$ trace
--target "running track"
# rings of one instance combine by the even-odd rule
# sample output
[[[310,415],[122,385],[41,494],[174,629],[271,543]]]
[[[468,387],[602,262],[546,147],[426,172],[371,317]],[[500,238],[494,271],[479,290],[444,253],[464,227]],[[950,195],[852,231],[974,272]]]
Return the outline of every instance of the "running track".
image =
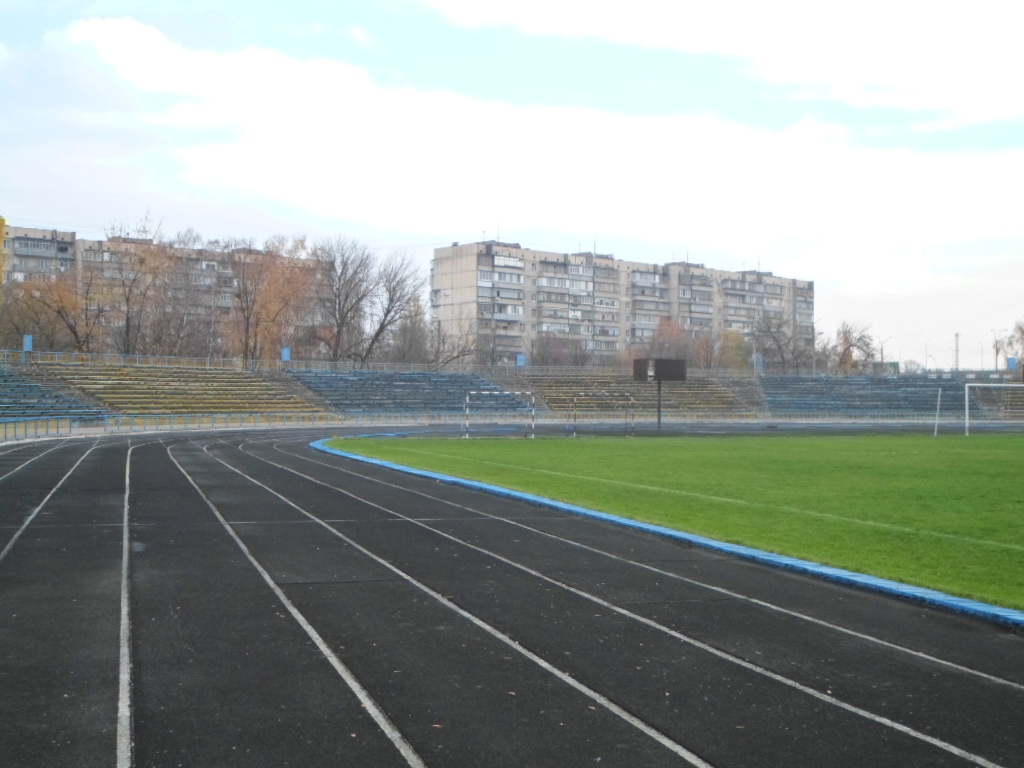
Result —
[[[309,448],[324,432],[159,435],[26,443],[0,448],[0,766],[419,766],[493,768],[501,766],[1024,766],[1024,636],[981,621],[768,568],[608,524],[358,463]]]

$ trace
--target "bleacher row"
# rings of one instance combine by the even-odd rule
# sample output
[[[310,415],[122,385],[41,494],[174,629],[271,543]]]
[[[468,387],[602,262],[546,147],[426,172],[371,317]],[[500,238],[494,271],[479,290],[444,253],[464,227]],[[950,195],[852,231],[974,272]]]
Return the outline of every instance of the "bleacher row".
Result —
[[[551,410],[586,412],[651,411],[657,408],[658,393],[656,384],[635,381],[627,374],[568,375],[526,374],[522,378],[528,388],[539,395]],[[713,379],[696,379],[684,382],[662,382],[661,402],[663,412],[689,415],[695,417],[752,417],[763,410],[763,398],[758,398],[756,393],[740,387],[732,388],[725,382]]]
[[[527,371],[501,386],[485,376],[471,373],[291,370],[285,373],[235,370],[47,363],[0,368],[0,420],[64,417],[87,419],[117,414],[146,415],[266,413],[380,415],[417,413],[452,414],[463,412],[469,392],[472,410],[498,413],[529,410],[584,413],[653,412],[657,402],[657,387],[653,383],[633,381],[631,375],[590,371],[558,375]],[[920,417],[939,414],[954,419],[964,412],[964,380],[953,377],[937,380],[924,377],[881,378],[776,376],[772,377],[699,379],[662,383],[662,413],[679,418],[824,417],[853,418]],[[1024,419],[1024,389],[972,390],[971,412],[979,418]]]
[[[875,378],[854,376],[842,378],[783,376],[765,377],[761,384],[770,412],[776,415],[795,415],[818,414],[825,416],[879,417],[922,414],[933,415],[938,411],[942,415],[956,417],[964,414],[964,381],[944,380],[933,380],[926,378]]]
[[[42,382],[5,368],[0,368],[0,421],[22,419],[59,418],[94,418],[105,415],[109,411],[102,406],[70,393],[64,389],[51,383]]]
[[[528,406],[524,399],[508,392],[483,376],[471,374],[439,372],[321,371],[296,370],[288,372],[323,399],[332,410],[350,413],[385,413],[408,412],[441,413],[461,412],[465,409],[467,393],[473,393],[471,404],[473,408],[498,412],[522,410]]]

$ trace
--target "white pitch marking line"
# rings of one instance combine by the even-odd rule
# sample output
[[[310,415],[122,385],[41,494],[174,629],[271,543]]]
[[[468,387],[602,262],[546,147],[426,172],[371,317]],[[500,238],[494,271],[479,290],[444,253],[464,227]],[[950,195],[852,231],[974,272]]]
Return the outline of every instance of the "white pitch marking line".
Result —
[[[962,665],[814,617],[714,585],[686,577],[649,564],[631,560],[552,533],[523,524],[519,518],[515,520],[504,518],[419,491],[413,490],[372,477],[280,449],[275,445],[274,450],[299,459],[313,463],[450,506],[469,511],[484,517],[516,527],[640,568],[730,597],[734,598],[844,634],[994,683],[1024,691],[1022,684]],[[264,458],[249,454],[275,466],[288,469]]]
[[[130,558],[130,532],[129,519],[130,477],[131,455],[136,446],[130,446],[127,454],[125,469],[125,486],[123,512],[122,558],[120,609],[119,654],[119,689],[117,723],[117,768],[130,768],[134,764],[133,717],[131,696],[132,688],[131,632],[130,621],[130,574],[129,570]]]
[[[358,698],[363,705],[412,768],[427,768],[426,764],[413,747],[349,669],[333,651],[322,637],[278,586],[270,575],[255,558],[247,547],[216,507],[201,490],[198,485],[172,454],[172,446],[167,449],[168,455],[199,495],[280,601]]]
[[[74,464],[39,504],[33,510],[28,517],[15,533],[4,548],[0,553],[0,562],[4,559],[27,528],[50,499],[59,489],[86,457],[98,446],[95,442]]]
[[[696,768],[715,768],[711,764],[630,712],[521,645],[511,637],[462,608],[428,586],[338,531],[274,490],[215,456],[208,454],[215,460],[270,493],[323,527],[328,531],[428,595],[443,605],[502,642],[563,682],[572,687],[671,751],[683,758]],[[345,494],[360,501],[365,501],[350,494]],[[381,506],[370,504],[389,513]]]
[[[886,717],[847,703],[719,649],[604,600],[599,597],[558,581],[544,574],[419,522],[406,516],[319,480],[282,466],[281,467],[313,482],[333,489],[337,492],[373,507],[395,515],[436,534],[492,557],[537,578],[552,584],[601,606],[666,634],[682,642],[824,702],[917,739],[986,768],[1001,768],[998,764]]]

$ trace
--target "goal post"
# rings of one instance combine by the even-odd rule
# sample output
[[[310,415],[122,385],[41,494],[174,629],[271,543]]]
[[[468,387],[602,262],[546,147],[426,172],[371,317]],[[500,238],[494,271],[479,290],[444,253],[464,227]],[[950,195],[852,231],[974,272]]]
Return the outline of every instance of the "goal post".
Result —
[[[1007,390],[1024,389],[1024,384],[992,383],[965,383],[964,396],[964,413],[965,435],[969,436],[970,432],[970,421],[971,417],[970,410],[970,393],[972,388],[981,389],[1002,389]]]
[[[468,438],[470,434],[470,426],[474,413],[484,417],[489,416],[497,420],[523,423],[526,438],[534,439],[536,427],[536,409],[534,393],[527,391],[471,391],[466,394],[464,409],[463,438]],[[518,399],[519,407],[487,410],[484,406],[489,402],[493,403],[504,398]],[[525,409],[520,406],[524,403],[529,403]],[[478,406],[477,411],[473,409],[474,403]]]

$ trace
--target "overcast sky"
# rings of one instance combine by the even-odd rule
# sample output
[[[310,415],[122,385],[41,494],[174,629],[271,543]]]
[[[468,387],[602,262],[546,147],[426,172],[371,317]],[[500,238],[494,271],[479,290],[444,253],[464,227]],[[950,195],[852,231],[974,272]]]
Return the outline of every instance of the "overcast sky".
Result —
[[[960,368],[991,367],[993,335],[1024,319],[1024,50],[1020,42],[1024,5],[1010,2],[825,1],[553,0],[157,0],[0,0],[0,212],[14,225],[64,229],[98,239],[110,225],[133,224],[148,213],[168,236],[191,226],[206,237],[353,236],[385,250],[404,247],[426,266],[433,247],[487,237],[550,251],[592,250],[640,261],[688,260],[723,269],[757,269],[816,282],[816,329],[830,335],[842,320],[866,325],[884,345],[885,358],[952,368],[956,333],[960,333]]]

